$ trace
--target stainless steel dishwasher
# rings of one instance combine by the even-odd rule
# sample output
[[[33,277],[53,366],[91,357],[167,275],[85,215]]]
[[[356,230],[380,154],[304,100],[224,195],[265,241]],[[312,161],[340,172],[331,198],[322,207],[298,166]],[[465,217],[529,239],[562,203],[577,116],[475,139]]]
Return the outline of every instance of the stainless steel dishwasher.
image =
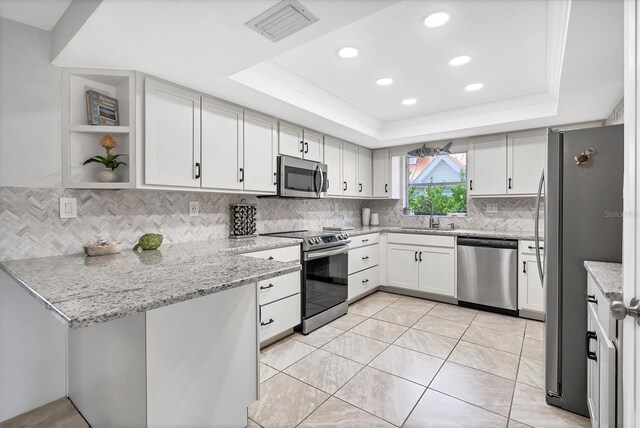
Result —
[[[513,240],[479,238],[457,237],[458,254],[457,265],[457,288],[459,305],[487,309],[497,312],[517,315],[517,256],[518,242]]]

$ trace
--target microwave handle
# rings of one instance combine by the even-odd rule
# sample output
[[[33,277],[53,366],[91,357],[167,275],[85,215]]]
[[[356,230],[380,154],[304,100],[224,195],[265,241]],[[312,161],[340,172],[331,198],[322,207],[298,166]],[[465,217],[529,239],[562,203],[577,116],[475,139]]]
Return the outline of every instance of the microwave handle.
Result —
[[[316,190],[317,197],[320,198],[320,194],[321,195],[324,182],[324,174],[319,164],[316,164],[316,169],[320,174],[320,182]]]

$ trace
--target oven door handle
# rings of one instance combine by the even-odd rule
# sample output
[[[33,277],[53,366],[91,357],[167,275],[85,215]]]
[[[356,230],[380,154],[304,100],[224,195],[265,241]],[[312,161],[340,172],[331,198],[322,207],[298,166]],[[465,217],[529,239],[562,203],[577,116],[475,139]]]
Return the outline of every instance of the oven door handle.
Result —
[[[306,261],[335,255],[346,254],[348,253],[348,246],[344,245],[337,249],[333,249],[324,251],[313,251],[304,253],[304,260]]]

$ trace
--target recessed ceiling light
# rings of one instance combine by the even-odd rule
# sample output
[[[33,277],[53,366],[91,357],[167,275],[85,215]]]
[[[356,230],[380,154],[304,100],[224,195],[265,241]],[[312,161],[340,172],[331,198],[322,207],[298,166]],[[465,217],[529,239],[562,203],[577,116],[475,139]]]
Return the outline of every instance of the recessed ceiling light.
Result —
[[[376,81],[377,86],[378,85],[383,86],[387,86],[392,84],[393,83],[393,79],[391,78],[381,78]]]
[[[465,89],[467,91],[475,91],[480,89],[484,86],[483,85],[482,83],[474,83],[466,86]]]
[[[469,56],[463,55],[465,56],[460,56],[452,58],[448,63],[452,66],[460,66],[468,63],[471,59],[471,57]]]
[[[409,98],[407,99],[403,99],[401,103],[406,106],[411,105],[413,105],[417,103],[417,100],[413,98]]]
[[[426,17],[424,21],[424,25],[430,28],[433,28],[441,26],[448,22],[449,18],[449,14],[445,12],[436,12]]]
[[[343,47],[345,48],[341,48],[338,52],[338,55],[343,58],[352,58],[357,56],[359,52],[357,48],[353,47]]]

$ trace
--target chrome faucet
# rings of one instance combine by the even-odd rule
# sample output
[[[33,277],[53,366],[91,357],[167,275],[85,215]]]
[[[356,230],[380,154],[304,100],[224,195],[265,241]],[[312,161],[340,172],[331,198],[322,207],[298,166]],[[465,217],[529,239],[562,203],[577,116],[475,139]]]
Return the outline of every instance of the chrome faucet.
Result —
[[[428,228],[439,228],[440,224],[440,223],[439,219],[434,220],[433,217],[433,212],[434,208],[433,203],[430,199],[426,198],[422,201],[421,207],[421,211],[425,210],[424,209],[424,205],[428,203],[430,207],[429,224]]]

